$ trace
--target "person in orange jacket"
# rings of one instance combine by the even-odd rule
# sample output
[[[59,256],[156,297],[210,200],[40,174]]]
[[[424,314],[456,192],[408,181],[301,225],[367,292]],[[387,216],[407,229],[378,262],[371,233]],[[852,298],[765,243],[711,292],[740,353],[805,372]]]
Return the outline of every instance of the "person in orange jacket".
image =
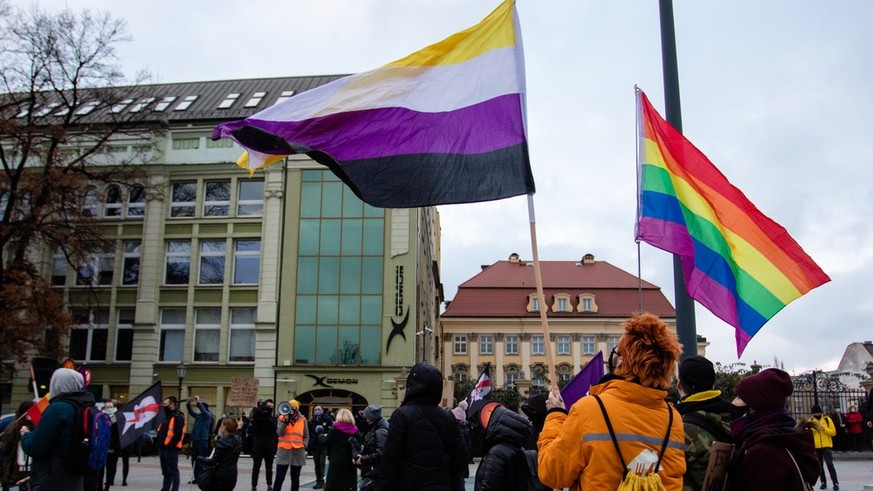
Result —
[[[298,491],[300,484],[300,475],[302,467],[306,462],[306,448],[309,442],[310,436],[306,420],[299,411],[300,405],[298,401],[293,399],[288,402],[290,406],[290,413],[278,416],[277,425],[278,444],[276,458],[276,474],[272,488],[276,491],[281,491],[287,473],[290,477],[291,483],[291,491]]]
[[[677,338],[657,316],[649,314],[635,314],[624,323],[625,331],[614,351],[618,359],[612,375],[605,377],[606,381],[591,387],[590,394],[573,404],[568,413],[557,389],[552,390],[547,401],[548,414],[538,441],[538,473],[541,482],[548,487],[591,490],[616,489],[624,478],[626,469],[640,476],[658,474],[667,491],[681,491],[686,467],[684,452],[684,432],[681,415],[665,400],[681,351]],[[607,423],[604,413],[608,416],[611,427]]]

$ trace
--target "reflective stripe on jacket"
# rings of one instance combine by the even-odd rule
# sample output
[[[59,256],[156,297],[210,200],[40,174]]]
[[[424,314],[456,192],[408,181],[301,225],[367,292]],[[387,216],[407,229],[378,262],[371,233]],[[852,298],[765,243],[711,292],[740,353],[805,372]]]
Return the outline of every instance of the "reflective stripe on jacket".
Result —
[[[171,443],[175,435],[174,426],[177,418],[174,416],[169,418],[169,423],[167,427],[167,431],[166,436],[163,443],[164,446],[169,446]],[[182,421],[183,421],[180,436],[182,436],[185,434],[187,424],[183,416]],[[182,444],[183,437],[180,437],[177,441],[175,445],[176,448],[181,449],[183,445]],[[160,425],[157,430],[160,432]]]
[[[279,437],[278,442],[278,447],[287,450],[304,448],[304,433],[306,424],[306,420],[302,417],[299,417],[296,421],[290,424],[286,425],[284,434]]]
[[[577,401],[570,409],[569,414],[554,411],[549,413],[538,441],[538,471],[541,482],[548,487],[593,490],[616,489],[623,478],[621,464],[599,405],[593,397],[588,396]],[[646,387],[622,380],[613,380],[591,387],[590,394],[599,394],[605,406],[616,435],[625,462],[633,472],[637,463],[657,460],[668,427],[669,411],[673,411],[673,422],[670,428],[668,443],[658,472],[667,491],[681,491],[686,467],[684,455],[684,428],[679,413],[665,402],[666,391]]]

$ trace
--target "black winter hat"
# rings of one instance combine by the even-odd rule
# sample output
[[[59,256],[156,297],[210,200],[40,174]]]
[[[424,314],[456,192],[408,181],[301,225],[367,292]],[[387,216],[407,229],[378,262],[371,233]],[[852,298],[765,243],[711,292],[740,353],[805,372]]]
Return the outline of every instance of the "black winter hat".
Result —
[[[814,404],[811,408],[811,413],[814,414],[818,414],[823,413],[821,406],[817,405],[819,404]]]
[[[712,389],[715,382],[715,370],[712,362],[704,357],[697,355],[688,358],[682,361],[679,366],[679,379],[685,388],[692,394]]]

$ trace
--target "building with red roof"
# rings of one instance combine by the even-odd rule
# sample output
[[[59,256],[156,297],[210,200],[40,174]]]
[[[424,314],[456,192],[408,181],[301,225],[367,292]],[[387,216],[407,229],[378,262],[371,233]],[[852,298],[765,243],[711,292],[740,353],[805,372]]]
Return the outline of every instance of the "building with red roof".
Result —
[[[548,385],[548,368],[532,261],[523,260],[514,252],[508,259],[483,267],[480,272],[459,286],[456,296],[447,305],[440,319],[443,373],[452,375],[455,382],[462,382],[476,377],[486,363],[491,363],[494,386],[515,385],[517,381],[529,379],[533,385]],[[643,280],[605,261],[599,261],[591,254],[586,254],[578,261],[540,261],[540,266],[550,335],[558,379],[567,381],[601,350],[605,360],[623,333],[622,323],[634,312],[647,312],[658,315],[675,333],[676,325],[675,310],[658,286]],[[698,351],[702,354],[707,342],[699,336]]]

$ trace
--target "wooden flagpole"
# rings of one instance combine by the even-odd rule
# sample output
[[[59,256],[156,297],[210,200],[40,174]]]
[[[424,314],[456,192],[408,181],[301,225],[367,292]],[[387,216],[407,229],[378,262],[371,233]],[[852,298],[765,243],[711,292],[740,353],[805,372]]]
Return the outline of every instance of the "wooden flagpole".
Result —
[[[537,247],[534,206],[532,194],[528,194],[528,203],[530,227],[533,264],[539,309],[540,316],[544,340],[545,350],[549,379],[552,387],[557,387],[556,367],[555,366],[547,317],[547,306],[545,300]]]

